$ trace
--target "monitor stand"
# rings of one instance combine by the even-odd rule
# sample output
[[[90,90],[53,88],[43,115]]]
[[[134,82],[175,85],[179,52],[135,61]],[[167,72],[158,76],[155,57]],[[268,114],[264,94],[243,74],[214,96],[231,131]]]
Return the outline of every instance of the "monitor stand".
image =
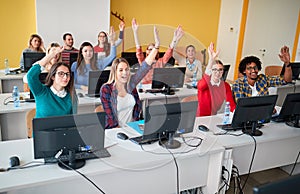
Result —
[[[243,133],[253,136],[261,136],[263,134],[262,131],[261,132],[258,128],[257,130],[257,123],[258,125],[257,121],[254,121],[250,124],[252,125],[251,129],[247,129],[247,128],[242,130],[243,132]]]
[[[300,122],[299,124],[300,120],[300,115],[295,115],[295,116],[291,121],[287,121],[286,124],[289,126],[293,127],[300,128]]]
[[[182,144],[178,141],[174,139],[174,133],[170,133],[169,132],[168,137],[166,140],[162,141],[160,139],[159,144],[159,145],[168,149],[175,149],[180,147],[181,145]]]
[[[74,150],[70,150],[69,153],[68,157],[68,161],[61,161],[58,163],[59,167],[60,167],[66,170],[71,170],[78,169],[84,166],[85,164],[85,160],[83,159],[75,159],[75,152]]]

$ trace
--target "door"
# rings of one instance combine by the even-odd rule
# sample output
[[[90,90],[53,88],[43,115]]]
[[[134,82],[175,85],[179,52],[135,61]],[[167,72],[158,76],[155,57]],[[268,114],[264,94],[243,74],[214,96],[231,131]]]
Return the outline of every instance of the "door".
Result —
[[[300,6],[300,0],[249,0],[248,16],[247,17],[244,41],[242,57],[250,55],[255,55],[259,57],[262,61],[263,73],[264,71],[264,67],[268,65],[283,65],[278,56],[281,46],[285,45],[289,46],[290,50],[290,54],[292,54],[292,50],[293,48],[298,19],[298,14]]]

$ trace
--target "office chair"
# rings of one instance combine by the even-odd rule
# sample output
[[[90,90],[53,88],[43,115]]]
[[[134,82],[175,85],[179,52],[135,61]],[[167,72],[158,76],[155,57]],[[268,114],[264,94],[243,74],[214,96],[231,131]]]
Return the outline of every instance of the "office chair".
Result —
[[[36,111],[35,107],[34,109],[32,109],[26,113],[26,122],[27,130],[28,138],[31,138],[33,133],[32,125],[32,121],[35,116],[36,112]]]
[[[269,65],[271,66],[266,66],[265,69],[265,75],[270,76],[280,75],[282,68],[282,66]]]
[[[193,95],[195,96],[190,96],[184,97],[181,101],[181,102],[185,102],[198,101],[198,99],[197,95]]]
[[[102,105],[98,105],[95,109],[94,112],[104,112],[103,106]]]

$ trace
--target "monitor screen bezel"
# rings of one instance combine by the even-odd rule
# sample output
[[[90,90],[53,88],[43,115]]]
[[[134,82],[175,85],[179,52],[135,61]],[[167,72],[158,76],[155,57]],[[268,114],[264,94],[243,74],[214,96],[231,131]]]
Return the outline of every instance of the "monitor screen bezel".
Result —
[[[94,113],[89,113],[70,115],[57,116],[41,118],[33,118],[33,132],[34,158],[39,159],[43,158],[46,160],[53,159],[56,153],[61,149],[63,149],[62,155],[68,155],[68,151],[73,149],[77,152],[84,151],[94,151],[104,148],[105,126],[105,112],[96,112]],[[84,150],[83,148],[88,149]]]
[[[108,81],[110,73],[110,70],[102,70],[104,71],[99,70],[95,70],[93,71],[89,71],[88,91],[88,94],[91,95],[100,95],[100,90],[103,84],[104,84]],[[95,82],[93,81],[97,79],[97,82]]]
[[[46,53],[42,52],[23,52],[24,69],[24,72],[28,72],[30,68],[31,68],[34,63],[42,59],[42,58],[46,56]]]
[[[183,88],[185,75],[186,67],[171,67],[169,68],[154,68],[153,70],[152,85],[152,89],[160,89],[164,87],[167,88]]]

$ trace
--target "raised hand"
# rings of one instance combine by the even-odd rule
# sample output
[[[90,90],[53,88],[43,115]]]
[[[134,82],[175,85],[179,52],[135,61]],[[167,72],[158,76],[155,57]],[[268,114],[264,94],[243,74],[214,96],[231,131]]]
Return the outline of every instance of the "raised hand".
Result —
[[[219,53],[219,51],[218,49],[215,53],[214,48],[214,43],[211,42],[209,47],[208,48],[209,60],[215,60],[217,57]]]
[[[160,38],[159,40],[158,30],[156,26],[154,26],[154,36],[155,44],[155,48],[159,48],[160,44]]]
[[[125,24],[122,20],[119,25],[119,30],[122,31],[123,31],[125,27]]]
[[[109,34],[110,41],[111,45],[114,45],[115,41],[115,36],[116,38],[115,32],[113,26],[111,26]]]
[[[135,18],[133,18],[132,21],[132,28],[134,32],[137,32],[138,28],[138,25]]]
[[[179,25],[175,31],[174,32],[174,37],[176,41],[179,41],[182,37],[184,34],[184,32],[181,26]]]
[[[282,62],[284,62],[285,65],[288,65],[290,62],[290,58],[289,47],[285,46],[283,46],[280,51],[279,57]]]

